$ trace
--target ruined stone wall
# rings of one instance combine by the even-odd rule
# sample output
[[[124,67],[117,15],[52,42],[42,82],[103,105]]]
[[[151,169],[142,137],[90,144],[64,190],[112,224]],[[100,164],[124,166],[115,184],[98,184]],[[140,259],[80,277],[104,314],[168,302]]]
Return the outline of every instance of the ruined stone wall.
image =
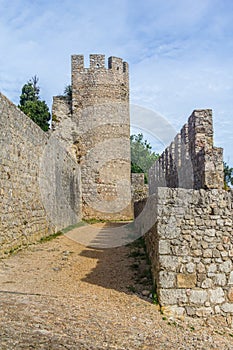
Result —
[[[83,206],[83,218],[116,219],[128,219],[132,217],[130,171],[131,173],[130,154],[130,131],[129,108],[129,93],[128,64],[119,58],[113,57],[108,58],[108,68],[105,67],[105,55],[90,55],[90,68],[84,68],[84,57],[80,55],[72,55],[72,109],[64,118],[63,113],[59,114],[58,104],[64,107],[65,101],[54,99],[53,114],[58,118],[59,122],[54,123],[55,134],[67,144],[67,150],[75,156],[77,161],[81,165]]]
[[[197,316],[206,316],[214,314],[233,315],[233,230],[232,226],[233,214],[233,193],[222,190],[196,190],[180,189],[158,188],[155,194],[148,199],[154,203],[145,209],[146,201],[134,204],[138,207],[136,226],[147,231],[146,236],[146,245],[152,264],[152,272],[157,290],[159,302],[164,312],[178,316],[184,315]],[[151,228],[143,226],[149,216],[154,218],[150,222]]]
[[[149,175],[149,182],[150,194],[154,193],[157,187],[189,188],[198,189],[202,188],[207,189],[216,188],[220,189],[224,187],[223,164],[223,160],[222,149],[213,146],[213,132],[212,111],[208,109],[206,110],[195,110],[189,118],[188,123],[184,125],[171,144],[166,149],[150,170]]]
[[[160,304],[164,313],[179,316],[187,315],[204,317],[215,314],[220,314],[233,319],[233,192],[228,192],[223,189],[223,172],[222,149],[213,147],[213,139],[212,116],[211,110],[198,110],[194,112],[170,146],[166,149],[150,171],[149,178],[149,191],[151,195],[146,199],[135,203],[135,227],[140,235],[145,235],[147,249],[152,265],[152,273]]]
[[[157,221],[146,236],[147,246],[152,263],[153,274],[158,291],[159,301],[165,311],[180,314],[203,316],[214,314],[219,314],[233,313],[233,237],[232,232],[233,207],[232,194],[223,190],[194,190],[159,188],[157,194]]]
[[[0,212],[0,255],[24,245],[35,241],[62,228],[75,223],[80,220],[81,213],[80,172],[79,168],[56,139],[50,135],[43,132],[31,119],[26,116],[4,96],[0,93]]]

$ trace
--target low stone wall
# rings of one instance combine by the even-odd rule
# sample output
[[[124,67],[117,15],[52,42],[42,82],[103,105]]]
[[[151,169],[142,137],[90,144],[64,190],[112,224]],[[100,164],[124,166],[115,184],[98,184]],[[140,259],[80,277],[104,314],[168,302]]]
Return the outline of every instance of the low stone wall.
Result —
[[[26,116],[4,96],[0,93],[0,212],[0,256],[21,246],[35,241],[62,228],[75,223],[80,220],[81,212],[80,173],[79,168],[56,139],[42,131],[31,119]]]
[[[233,316],[233,237],[232,233],[233,207],[233,193],[222,190],[197,190],[158,188],[154,195],[143,201],[135,204],[138,209],[135,225],[142,234],[146,232],[146,245],[152,264],[152,272],[160,305],[165,313],[177,316],[185,315],[196,316],[206,316],[214,314]],[[150,229],[148,225],[148,218],[150,218]]]

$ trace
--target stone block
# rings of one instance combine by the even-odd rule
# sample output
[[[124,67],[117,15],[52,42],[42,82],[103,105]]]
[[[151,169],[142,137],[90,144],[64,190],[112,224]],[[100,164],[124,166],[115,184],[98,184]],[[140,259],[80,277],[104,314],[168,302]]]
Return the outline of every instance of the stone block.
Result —
[[[228,292],[228,298],[230,302],[233,302],[233,287],[231,287]]]
[[[226,284],[226,275],[223,273],[218,273],[220,274],[215,274],[214,278],[213,279],[214,285],[219,286],[225,286]]]
[[[220,253],[217,249],[213,249],[213,257],[215,258],[219,258],[220,257]]]
[[[206,272],[206,268],[204,264],[201,262],[197,265],[197,271],[200,273],[205,273]]]
[[[196,314],[196,307],[188,306],[186,306],[185,309],[188,316],[195,316]]]
[[[189,250],[188,246],[182,245],[178,245],[180,246],[173,246],[172,249],[172,253],[177,256],[187,256],[189,254]]]
[[[228,281],[228,285],[233,285],[233,271],[231,271]]]
[[[201,249],[195,249],[197,250],[193,250],[194,257],[195,256],[202,256],[202,252]]]
[[[181,273],[177,274],[177,287],[180,288],[194,288],[196,285],[197,277],[195,273],[191,274],[186,274]]]
[[[167,255],[165,254],[170,254],[171,250],[170,245],[170,241],[166,240],[160,240],[159,242],[159,246],[158,251],[159,249],[159,254],[160,254],[164,255],[163,254]]]
[[[207,249],[209,245],[206,241],[202,241],[201,244],[201,245],[203,249]]]
[[[201,317],[207,317],[214,313],[214,310],[210,307],[204,307],[196,309],[196,313],[195,311],[196,316]]]
[[[173,317],[178,318],[184,319],[183,318],[185,314],[185,309],[186,308],[175,305],[163,306],[161,308],[161,312],[165,315],[169,317]]]
[[[160,271],[158,277],[158,286],[162,288],[172,288],[176,287],[176,274],[172,272],[162,271]]]
[[[227,273],[231,272],[232,268],[232,262],[229,260],[226,261],[222,263],[221,265],[220,263],[219,270],[222,272]]]
[[[214,237],[216,233],[216,230],[214,229],[206,229],[205,231],[205,235],[212,237]]]
[[[211,258],[213,254],[213,253],[211,249],[205,249],[203,252],[203,257],[206,258]]]
[[[210,273],[215,273],[217,271],[217,267],[216,264],[212,264],[207,268],[207,272]]]
[[[188,273],[194,273],[196,269],[196,265],[191,262],[186,265],[186,269]]]
[[[178,257],[166,255],[161,255],[159,259],[160,267],[162,269],[170,271],[176,271],[179,266],[179,262]]]
[[[224,302],[225,300],[225,295],[223,289],[219,287],[219,288],[214,289],[209,291],[210,295],[210,299],[211,303],[216,304],[220,304]]]
[[[162,231],[160,236],[161,238],[172,239],[176,238],[180,236],[180,228],[177,227],[177,224],[176,217],[172,216],[170,216],[167,221],[166,226],[164,226],[164,230],[163,233]]]
[[[208,299],[208,295],[207,291],[199,290],[192,290],[190,294],[190,302],[194,304],[200,304],[204,305],[204,304],[207,300]]]
[[[185,289],[160,289],[158,294],[159,298],[159,301],[161,306],[170,305],[179,305],[179,306],[185,303],[187,303],[188,299]]]
[[[214,308],[216,314],[219,314],[221,311],[219,304],[218,306],[217,304]]]
[[[207,278],[203,280],[201,284],[201,288],[207,289],[212,287],[213,282],[212,279],[208,278]]]
[[[233,313],[233,303],[225,303],[220,306],[220,307],[223,312],[228,313]]]

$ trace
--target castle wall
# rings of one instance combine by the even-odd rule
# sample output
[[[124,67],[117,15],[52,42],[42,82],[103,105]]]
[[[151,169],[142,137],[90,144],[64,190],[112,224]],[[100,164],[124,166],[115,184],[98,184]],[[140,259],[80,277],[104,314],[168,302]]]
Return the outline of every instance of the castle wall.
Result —
[[[208,109],[206,110],[195,110],[189,118],[188,123],[184,125],[173,141],[151,168],[149,174],[149,182],[150,194],[155,193],[157,187],[174,187],[200,189],[202,188],[207,189],[216,188],[220,189],[224,187],[223,162],[223,158],[222,149],[213,146],[213,132],[212,111]]]
[[[83,214],[84,218],[111,219],[132,219],[131,191],[130,134],[129,105],[129,90],[128,67],[127,63],[116,57],[109,57],[107,69],[104,55],[90,55],[90,68],[84,68],[84,57],[80,55],[72,55],[72,110],[65,117],[60,110],[59,103],[65,111],[64,102],[54,98],[53,113],[59,121],[54,123],[55,135],[67,144],[66,149],[74,155],[81,168],[82,180]]]
[[[145,235],[146,246],[152,265],[152,273],[157,291],[159,302],[164,313],[178,316],[188,315],[193,316],[206,316],[214,314],[219,314],[233,318],[233,192],[228,192],[223,189],[223,177],[222,150],[213,146],[212,114],[210,110],[199,110],[194,112],[170,146],[166,149],[150,171],[149,178],[149,188],[150,196],[134,204],[135,218],[135,226],[140,235]]]
[[[56,139],[50,135],[43,132],[31,119],[26,116],[4,96],[0,94],[0,217],[0,255],[37,240],[62,228],[75,223],[80,220],[81,214],[80,172],[79,168]]]
[[[179,316],[185,315],[202,317],[215,314],[228,315],[233,317],[233,231],[232,227],[233,213],[233,193],[218,189],[204,190],[158,188],[155,194],[148,198],[149,204],[144,212],[146,201],[135,203],[138,216],[135,223],[138,228],[148,230],[145,236],[147,248],[152,265],[152,271],[160,305],[164,313]],[[150,223],[151,227],[144,228],[148,218],[153,219]]]

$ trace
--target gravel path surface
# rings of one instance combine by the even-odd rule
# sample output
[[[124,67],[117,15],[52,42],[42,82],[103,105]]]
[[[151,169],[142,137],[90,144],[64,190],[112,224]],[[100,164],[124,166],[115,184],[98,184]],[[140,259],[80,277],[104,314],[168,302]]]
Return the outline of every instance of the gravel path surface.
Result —
[[[91,349],[95,350],[102,349],[132,350],[137,349],[204,349],[233,349],[233,330],[229,328],[224,320],[220,318],[206,320],[187,318],[183,320],[173,320],[167,318],[159,312],[158,306],[154,305],[148,295],[151,289],[147,265],[143,255],[142,248],[122,247],[103,250],[87,248],[63,235],[46,243],[33,245],[28,248],[0,261],[0,350],[57,349]]]

